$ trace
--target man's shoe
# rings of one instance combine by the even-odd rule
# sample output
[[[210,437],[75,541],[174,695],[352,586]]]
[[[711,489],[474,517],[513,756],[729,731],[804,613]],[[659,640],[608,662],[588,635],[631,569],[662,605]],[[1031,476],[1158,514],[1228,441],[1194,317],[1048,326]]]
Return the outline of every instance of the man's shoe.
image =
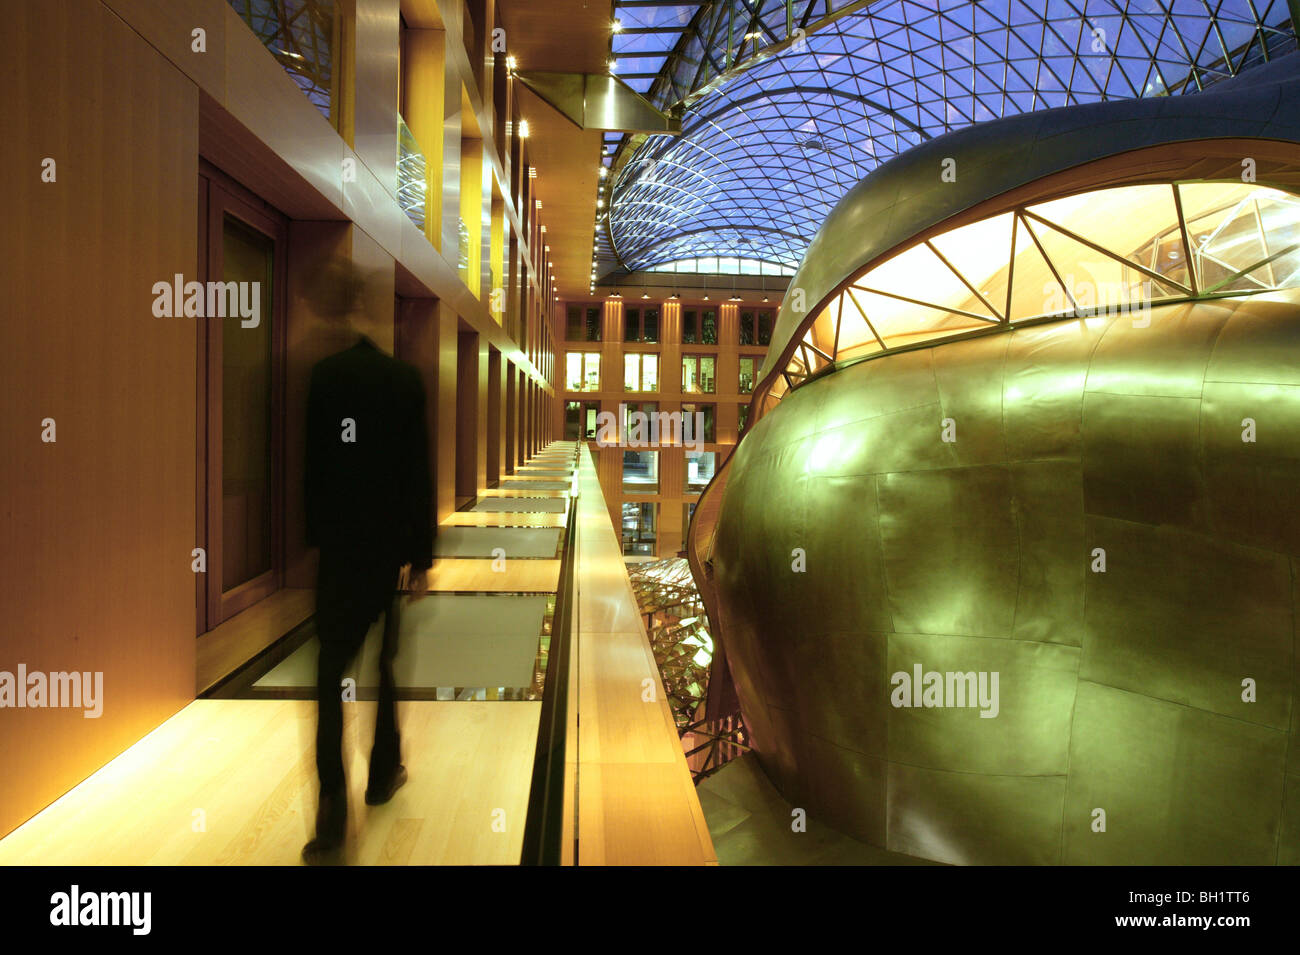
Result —
[[[305,845],[302,854],[304,860],[311,864],[326,861],[327,857],[341,849],[345,841],[347,810],[345,790],[337,793],[321,793],[316,822],[316,836]]]
[[[365,796],[366,805],[380,805],[388,802],[402,785],[407,781],[408,775],[404,766],[398,766],[396,770],[389,778],[385,784],[381,786],[376,785],[372,782],[368,787]]]

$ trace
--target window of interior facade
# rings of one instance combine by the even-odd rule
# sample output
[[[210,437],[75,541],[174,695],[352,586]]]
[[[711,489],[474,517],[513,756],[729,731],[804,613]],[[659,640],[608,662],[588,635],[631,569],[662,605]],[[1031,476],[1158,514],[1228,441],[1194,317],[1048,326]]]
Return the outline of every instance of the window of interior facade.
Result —
[[[623,452],[623,487],[626,492],[646,494],[658,493],[658,451],[633,451],[629,450]]]
[[[630,353],[624,355],[625,371],[625,391],[632,392],[653,392],[658,390],[658,355],[654,353]]]
[[[567,352],[566,357],[566,391],[598,391],[600,387],[600,352]]]
[[[682,363],[682,393],[714,393],[716,389],[716,379],[715,375],[716,361],[715,356],[683,356]]]
[[[686,451],[685,456],[687,488],[692,491],[702,491],[715,475],[717,452],[707,451]]]
[[[742,394],[752,393],[756,370],[757,360],[753,357],[741,356],[739,360],[738,392]]]
[[[566,312],[566,339],[570,341],[602,341],[602,308],[598,305],[569,305]]]
[[[645,308],[628,308],[624,314],[624,341],[636,343],[659,343],[659,310],[655,306]]]

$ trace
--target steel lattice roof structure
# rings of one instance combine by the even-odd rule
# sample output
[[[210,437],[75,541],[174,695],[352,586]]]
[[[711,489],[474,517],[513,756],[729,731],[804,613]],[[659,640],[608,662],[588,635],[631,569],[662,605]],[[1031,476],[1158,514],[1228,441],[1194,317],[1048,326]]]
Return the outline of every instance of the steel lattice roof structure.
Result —
[[[852,185],[892,157],[950,131],[999,117],[1101,100],[1191,94],[1297,48],[1288,0],[1062,0],[974,2],[967,0],[727,0],[701,4],[615,0],[621,28],[611,47],[617,74],[661,108],[683,110],[682,136],[627,137],[619,142],[603,231],[601,272],[642,269],[694,256],[729,256],[796,266],[830,210]]]

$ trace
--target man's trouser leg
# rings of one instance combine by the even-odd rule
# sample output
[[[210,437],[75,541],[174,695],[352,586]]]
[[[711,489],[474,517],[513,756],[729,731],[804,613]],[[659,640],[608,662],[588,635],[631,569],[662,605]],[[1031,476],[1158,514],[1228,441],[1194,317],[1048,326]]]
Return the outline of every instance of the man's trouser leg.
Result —
[[[363,642],[368,627],[364,623],[353,624],[345,629],[320,620],[318,627],[320,650],[317,675],[318,721],[316,741],[316,760],[322,793],[335,793],[344,791],[345,779],[342,755],[342,739],[343,721],[341,689],[343,674]]]
[[[383,638],[379,659],[379,690],[374,742],[370,759],[369,780],[371,789],[381,788],[387,784],[401,763],[400,754],[400,741],[396,718],[396,689],[393,668],[393,661],[397,651],[399,623],[398,604],[400,597],[394,597],[386,611]]]

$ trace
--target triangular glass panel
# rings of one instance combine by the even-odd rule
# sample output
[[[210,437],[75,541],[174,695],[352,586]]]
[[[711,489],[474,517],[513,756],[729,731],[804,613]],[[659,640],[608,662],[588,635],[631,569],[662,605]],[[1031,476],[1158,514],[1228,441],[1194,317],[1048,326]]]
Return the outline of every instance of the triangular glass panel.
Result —
[[[1004,312],[1007,295],[1007,269],[1011,248],[1012,214],[1006,213],[949,231],[932,239],[931,243],[947,262],[969,282],[992,307],[999,316]]]
[[[1188,291],[1160,280],[1133,266],[1130,261],[1101,252],[1046,224],[1031,219],[1030,224],[1048,258],[1081,311],[1095,310],[1108,313],[1146,302],[1188,296]]]
[[[954,272],[955,262],[952,269],[927,244],[920,244],[878,265],[853,283],[857,286],[904,299],[911,299],[942,311],[966,312],[991,321],[998,321],[999,315]]]
[[[1017,227],[1012,270],[1012,291],[1009,317],[1011,321],[1051,315],[1074,314],[1074,303],[1053,273],[1048,263],[1043,257],[1028,228],[1022,220]]]
[[[855,287],[851,289],[852,298],[858,303],[888,349],[899,347],[964,332],[996,327],[994,323],[945,310],[903,301]]]
[[[840,322],[835,356],[838,362],[881,351],[881,346],[866,320],[862,311],[849,293],[845,292],[840,295],[836,306],[840,316]]]
[[[1172,186],[1166,184],[1117,187],[1078,194],[1028,207],[1029,212],[1059,228],[1107,251],[1118,257],[1135,263],[1178,285],[1189,288],[1186,260]]]
[[[1240,272],[1262,264],[1271,254],[1255,197],[1260,190],[1252,184],[1228,183],[1181,184],[1180,189],[1199,287],[1203,291],[1252,291],[1273,286],[1273,271],[1267,267],[1255,269],[1249,274],[1235,276]],[[1271,251],[1282,251],[1284,244]]]

